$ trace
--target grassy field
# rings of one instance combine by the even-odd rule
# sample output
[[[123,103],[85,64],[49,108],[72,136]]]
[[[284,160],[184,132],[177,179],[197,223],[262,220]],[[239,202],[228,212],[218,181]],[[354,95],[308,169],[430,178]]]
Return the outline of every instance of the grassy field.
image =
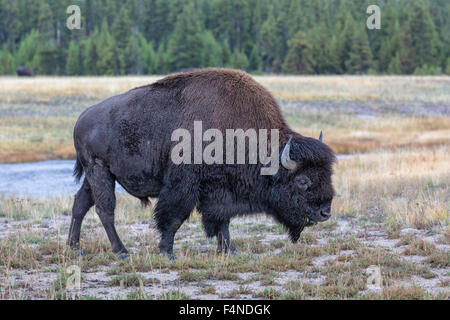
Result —
[[[304,231],[298,244],[290,244],[284,230],[265,215],[232,220],[232,237],[240,253],[234,257],[216,254],[214,241],[205,239],[198,215],[194,213],[177,234],[175,249],[178,259],[171,262],[157,253],[158,234],[153,225],[152,210],[140,208],[139,201],[123,194],[119,195],[116,219],[119,233],[133,256],[122,262],[111,252],[103,227],[93,210],[88,214],[82,230],[82,244],[87,256],[79,257],[65,247],[73,198],[34,199],[18,198],[0,198],[0,299],[34,298],[67,299],[181,299],[185,298],[308,299],[450,299],[450,77],[255,77],[276,96],[289,123],[304,135],[318,136],[319,130],[324,130],[325,140],[338,153],[355,155],[340,160],[336,165],[333,180],[337,193],[333,206],[333,219]],[[30,79],[0,78],[0,163],[73,158],[72,129],[77,117],[82,110],[106,97],[155,80],[148,77],[121,78],[36,78]],[[65,289],[70,265],[80,266],[82,273],[82,291],[77,292]],[[373,265],[381,267],[382,289],[374,291],[367,286],[368,268]]]
[[[317,136],[321,129],[325,131],[327,141],[337,153],[358,153],[378,149],[395,149],[405,147],[425,147],[448,143],[450,135],[450,77],[281,77],[255,77],[270,90],[280,102],[289,123],[303,134]],[[153,82],[160,77],[89,78],[36,78],[28,79],[0,77],[0,163],[9,163],[53,159],[67,159],[74,158],[72,135],[73,126],[80,113],[86,108],[110,96],[138,86]]]

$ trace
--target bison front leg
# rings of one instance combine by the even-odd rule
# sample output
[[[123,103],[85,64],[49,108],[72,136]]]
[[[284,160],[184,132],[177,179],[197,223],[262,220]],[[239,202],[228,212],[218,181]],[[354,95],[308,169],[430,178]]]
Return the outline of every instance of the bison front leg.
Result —
[[[170,259],[175,259],[173,252],[174,238],[176,233],[185,220],[190,216],[196,205],[197,198],[194,190],[184,190],[184,184],[163,189],[160,194],[158,200],[155,210],[155,218],[157,227],[161,234],[161,239],[159,245],[160,253],[167,255]]]
[[[217,251],[226,253],[228,252],[233,255],[234,255],[238,252],[231,242],[229,230],[229,221],[223,223],[218,226],[218,232],[216,236],[217,238],[218,246]]]
[[[202,212],[202,221],[207,237],[216,237],[218,245],[216,250],[221,253],[223,252],[225,253],[229,252],[233,255],[237,253],[236,249],[231,242],[229,230],[229,225],[230,221],[222,221],[212,218],[215,217],[211,214],[206,213]]]

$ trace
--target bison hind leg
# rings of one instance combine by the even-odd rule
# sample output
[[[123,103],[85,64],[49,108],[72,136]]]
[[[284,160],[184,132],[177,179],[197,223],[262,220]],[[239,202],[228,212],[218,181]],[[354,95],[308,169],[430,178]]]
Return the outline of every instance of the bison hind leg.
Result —
[[[96,209],[98,215],[110,241],[113,252],[117,253],[121,259],[128,257],[128,252],[120,239],[115,227],[115,219],[114,215],[116,203],[115,192],[115,179],[107,167],[100,161],[98,161],[90,167],[86,168],[86,178],[88,181],[91,188],[92,194]]]
[[[80,235],[82,223],[85,216],[89,210],[94,204],[92,196],[90,187],[88,182],[85,178],[81,187],[75,196],[74,202],[72,210],[72,216],[67,243],[73,250],[79,250],[80,255],[84,255],[84,251],[80,249]]]

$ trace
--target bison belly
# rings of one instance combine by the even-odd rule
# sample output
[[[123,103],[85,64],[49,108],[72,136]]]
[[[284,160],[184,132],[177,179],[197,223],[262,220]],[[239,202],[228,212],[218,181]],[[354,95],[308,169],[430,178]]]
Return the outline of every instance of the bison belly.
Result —
[[[122,187],[129,193],[134,196],[140,198],[145,198],[150,197],[154,198],[158,196],[162,188],[162,183],[160,178],[153,176],[149,173],[144,171],[145,172],[136,172],[132,173],[128,172],[125,176],[116,176],[117,180]]]

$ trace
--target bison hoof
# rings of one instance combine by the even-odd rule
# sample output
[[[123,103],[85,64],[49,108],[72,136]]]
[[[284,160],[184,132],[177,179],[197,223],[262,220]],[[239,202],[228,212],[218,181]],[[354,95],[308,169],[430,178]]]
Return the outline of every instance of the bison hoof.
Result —
[[[130,255],[129,253],[121,253],[119,254],[118,255],[119,259],[123,260],[127,259]]]
[[[86,254],[85,250],[81,249],[80,248],[78,244],[76,245],[71,245],[70,248],[74,253],[80,256],[85,256]]]
[[[235,256],[239,253],[238,252],[235,248],[232,248],[228,250],[220,250],[219,248],[218,252],[219,254],[223,254],[228,255],[229,253],[229,255],[234,257]]]
[[[176,260],[176,255],[172,254],[174,253],[161,252],[162,255],[166,256],[169,260],[173,261]]]
[[[175,257],[177,256],[172,253],[169,254],[166,254],[166,256],[170,259],[168,260],[174,261],[178,258]]]

